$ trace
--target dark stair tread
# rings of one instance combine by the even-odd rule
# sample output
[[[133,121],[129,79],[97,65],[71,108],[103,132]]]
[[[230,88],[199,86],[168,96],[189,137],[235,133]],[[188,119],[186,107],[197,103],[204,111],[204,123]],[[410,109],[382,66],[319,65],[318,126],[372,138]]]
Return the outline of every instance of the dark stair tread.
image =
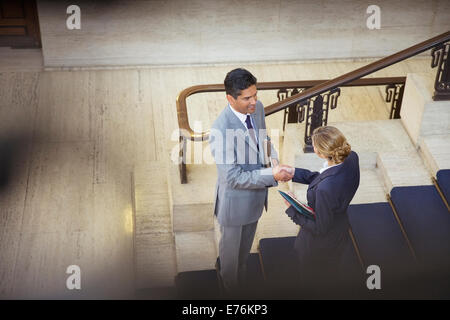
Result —
[[[260,261],[260,257],[258,253],[251,253],[249,256],[247,266],[247,276],[248,284],[251,285],[259,286],[260,285],[264,282],[264,278]]]
[[[359,249],[361,257],[366,267],[370,265],[378,265],[383,270],[383,274],[394,277],[403,275],[405,269],[414,266],[415,262],[413,255],[403,235],[389,203],[378,203],[350,205],[348,209],[348,216],[352,231]]]
[[[273,294],[268,296],[277,299],[298,299],[320,297],[324,297],[323,294],[328,294],[328,292],[315,292],[316,296],[304,289],[299,281],[299,276],[300,272],[296,253],[294,250],[294,244],[296,237],[286,237],[282,238],[271,238],[261,239],[259,245],[260,252],[263,263],[263,267],[267,280],[268,286]],[[362,273],[362,269],[358,261],[357,254],[352,244],[344,254],[343,262],[344,266],[347,271],[345,283],[346,287],[341,290],[346,294],[355,294],[359,293]]]
[[[391,198],[403,226],[419,261],[431,267],[445,268],[450,262],[450,214],[434,186],[415,186],[413,187],[396,187],[391,190]]]
[[[436,175],[437,179],[437,182],[448,204],[449,203],[450,205],[450,169],[445,169],[443,170],[439,170]]]
[[[218,275],[216,270],[202,270],[200,271],[195,271],[181,272],[176,276],[175,281],[178,293],[178,297],[184,299],[215,299],[223,297],[220,286]],[[247,282],[245,285],[245,290],[244,295],[249,297],[259,293],[264,287],[264,279],[260,263],[259,254],[255,253],[251,253],[248,258],[247,271]]]
[[[219,287],[218,279],[216,270],[202,270],[198,271],[190,271],[178,273],[175,279],[175,284],[177,289],[178,297],[181,299],[215,299],[220,298],[221,293]]]
[[[265,238],[260,240],[259,245],[259,249],[263,266],[264,273],[267,280],[275,281],[291,282],[292,273],[297,271],[297,267],[298,267],[296,255],[294,248],[295,237],[284,237],[282,238]]]

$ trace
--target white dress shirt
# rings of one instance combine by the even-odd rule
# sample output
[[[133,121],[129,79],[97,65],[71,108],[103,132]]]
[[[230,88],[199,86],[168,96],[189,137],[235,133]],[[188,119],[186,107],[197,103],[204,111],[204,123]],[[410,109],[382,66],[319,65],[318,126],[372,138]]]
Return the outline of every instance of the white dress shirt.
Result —
[[[328,161],[325,161],[323,164],[323,166],[319,171],[320,174],[324,172],[324,171],[328,169],[342,164],[342,163],[337,164],[330,166],[328,165]]]
[[[258,134],[256,134],[256,131],[257,129],[253,120],[250,114],[249,113],[245,114],[236,111],[230,104],[228,105],[232,111],[238,118],[243,124],[246,129],[247,127],[246,121],[247,115],[250,115],[250,120],[254,130],[255,130],[256,141],[258,142]]]

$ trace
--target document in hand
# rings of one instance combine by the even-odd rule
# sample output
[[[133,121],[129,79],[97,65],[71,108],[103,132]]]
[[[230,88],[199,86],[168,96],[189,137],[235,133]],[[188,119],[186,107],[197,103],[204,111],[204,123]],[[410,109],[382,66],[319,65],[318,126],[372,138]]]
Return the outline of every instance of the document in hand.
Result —
[[[288,194],[280,190],[278,190],[283,197],[301,214],[308,218],[308,219],[315,220],[315,213],[313,209],[305,204],[294,198],[293,198]]]

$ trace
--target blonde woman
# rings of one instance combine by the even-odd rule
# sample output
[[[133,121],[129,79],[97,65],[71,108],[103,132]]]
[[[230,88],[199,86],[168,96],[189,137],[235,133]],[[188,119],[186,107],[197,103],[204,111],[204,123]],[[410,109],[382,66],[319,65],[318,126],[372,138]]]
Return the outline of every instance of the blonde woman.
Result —
[[[322,169],[318,172],[314,172],[300,168],[295,168],[295,174],[292,181],[297,183],[308,184],[307,196],[308,204],[315,212],[315,220],[306,219],[286,202],[289,207],[286,211],[287,215],[297,224],[301,227],[295,242],[295,249],[298,258],[300,277],[300,286],[309,290],[318,290],[333,283],[336,278],[342,271],[342,257],[346,250],[350,250],[351,242],[348,232],[349,224],[347,214],[347,209],[358,188],[360,177],[358,156],[351,148],[345,137],[337,128],[330,126],[316,128],[312,135],[312,143],[317,156],[326,160]]]

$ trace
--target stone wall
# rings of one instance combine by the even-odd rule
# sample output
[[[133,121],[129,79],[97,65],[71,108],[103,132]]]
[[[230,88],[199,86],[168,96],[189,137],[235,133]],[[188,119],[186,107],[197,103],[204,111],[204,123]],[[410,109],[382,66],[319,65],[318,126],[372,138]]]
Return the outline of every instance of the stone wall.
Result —
[[[42,36],[44,63],[46,67],[79,66],[156,65],[225,63],[380,57],[388,55],[444,32],[450,30],[450,0],[423,1],[419,0],[368,1],[354,0],[335,1],[315,0],[252,0],[246,1],[224,0],[160,0],[62,1],[38,0],[38,10]],[[67,30],[66,21],[69,16],[66,12],[67,6],[77,4],[81,10],[81,30]],[[381,29],[369,30],[366,23],[371,14],[366,12],[369,5],[378,5],[381,11]]]

